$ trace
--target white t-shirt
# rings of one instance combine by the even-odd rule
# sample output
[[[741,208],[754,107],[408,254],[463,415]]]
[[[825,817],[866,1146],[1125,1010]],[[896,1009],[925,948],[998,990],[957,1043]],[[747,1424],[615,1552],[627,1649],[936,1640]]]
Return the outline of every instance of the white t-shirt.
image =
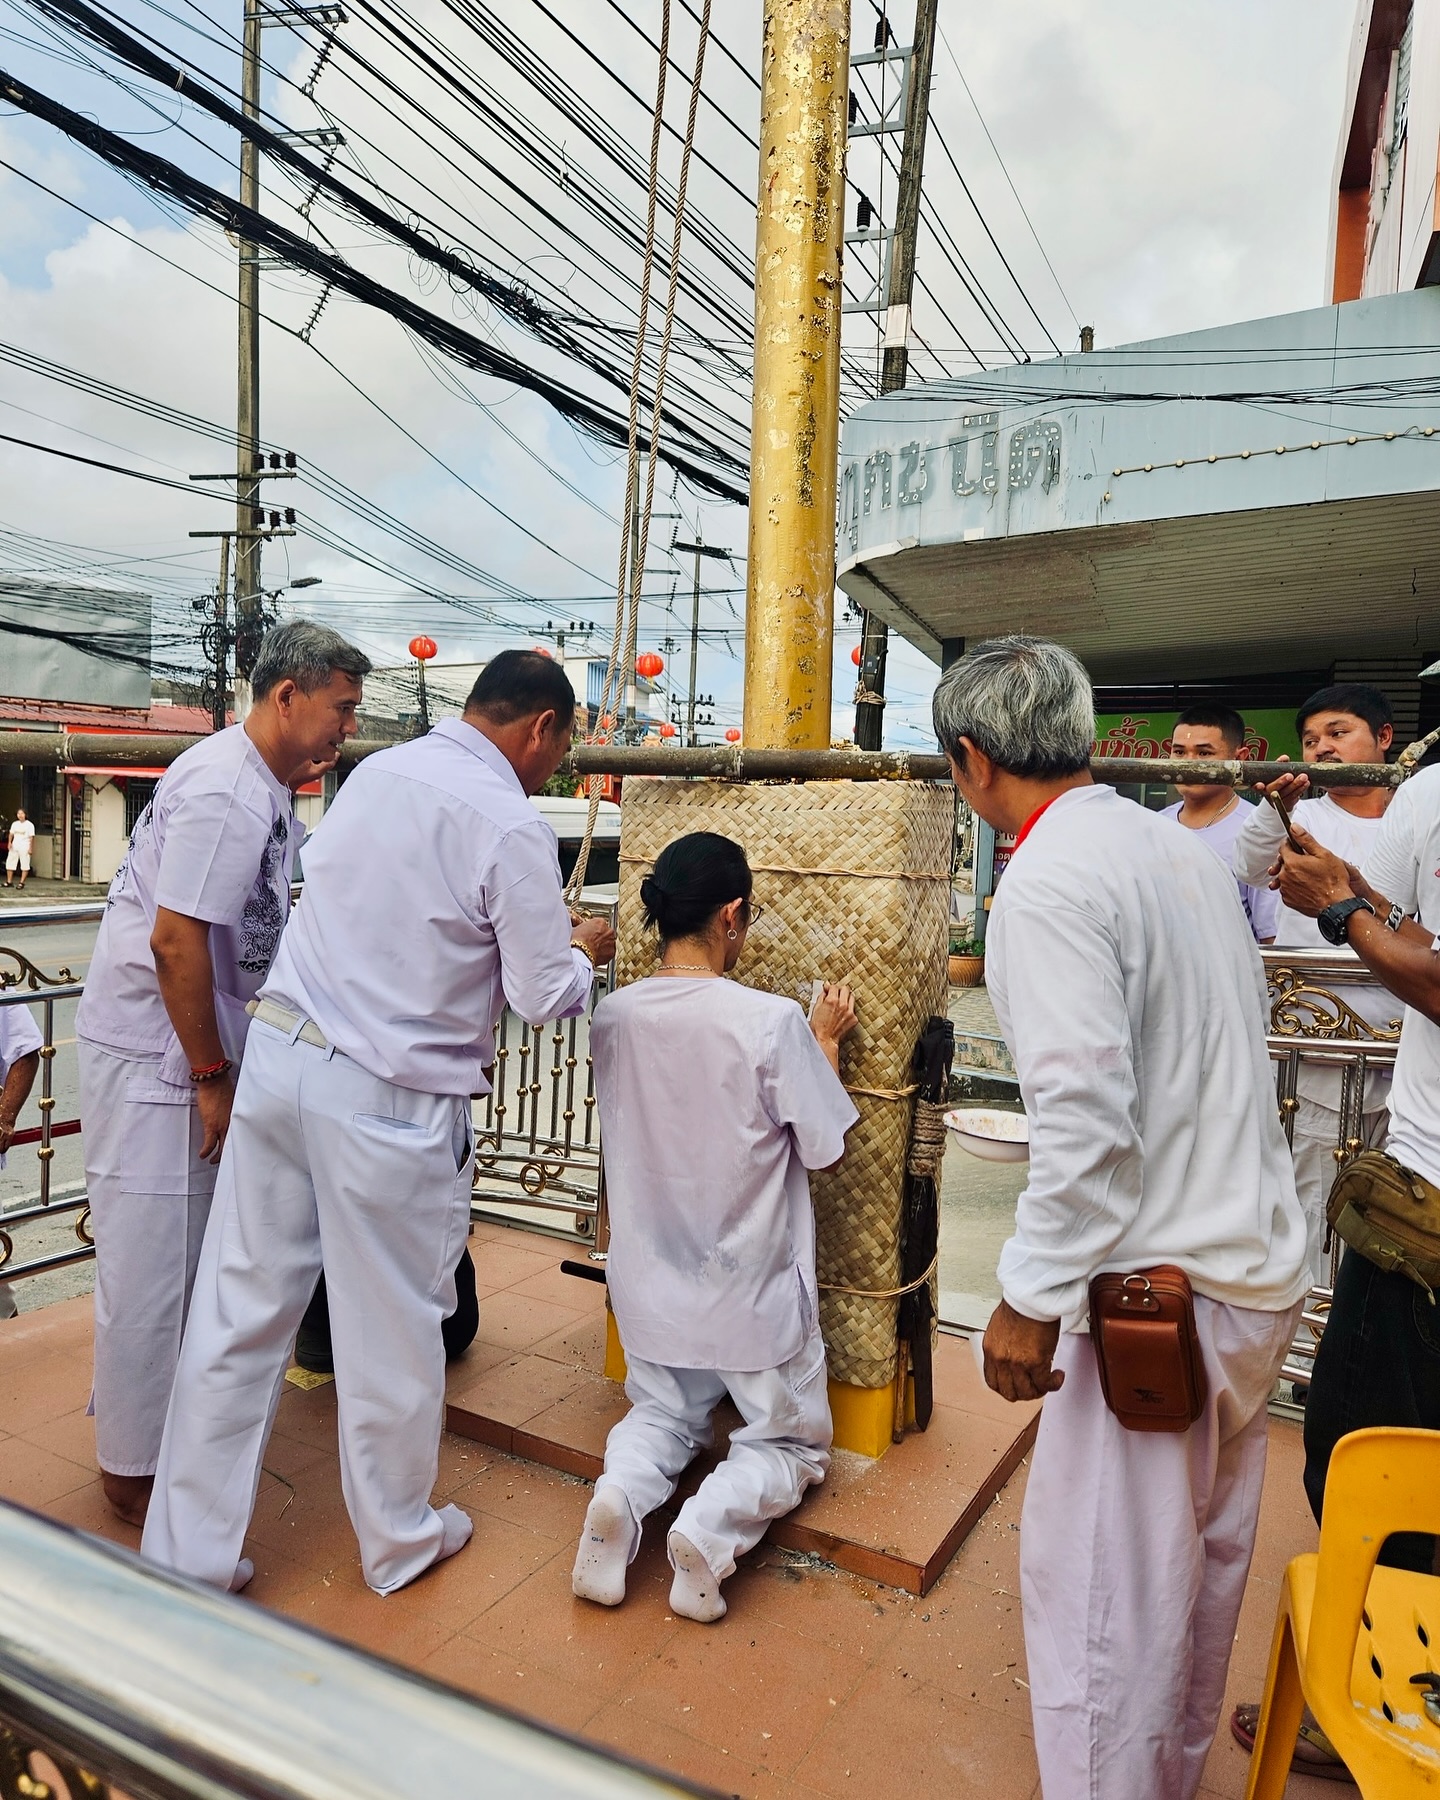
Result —
[[[1299,800],[1291,811],[1295,823],[1325,848],[1357,867],[1363,867],[1378,839],[1383,818],[1355,817],[1326,794]],[[1285,840],[1284,826],[1276,810],[1267,803],[1252,807],[1234,844],[1234,870],[1239,880],[1266,884]],[[1341,991],[1345,1003],[1373,1026],[1388,1033],[1403,1014],[1403,1005],[1377,982],[1344,987]],[[1341,1106],[1342,1070],[1302,1060],[1297,1079],[1297,1093],[1336,1112]],[[1282,904],[1275,925],[1276,947],[1318,949],[1334,954],[1335,950],[1321,935],[1317,921]],[[1375,1070],[1366,1076],[1365,1111],[1377,1111],[1386,1104],[1389,1093],[1389,1070]],[[1353,951],[1345,953],[1357,963]]]
[[[987,938],[987,985],[1015,1064],[1030,1129],[1029,1174],[997,1272],[1005,1299],[1025,1316],[1082,1327],[1088,1312],[1087,1287],[1095,1273],[1173,1263],[1184,1269],[1198,1294],[1243,1308],[1282,1312],[1302,1297],[1308,1286],[1307,1224],[1296,1195],[1290,1152],[1279,1124],[1266,1039],[1268,1011],[1262,962],[1233,893],[1233,876],[1198,838],[1099,785],[1062,792],[1016,851],[999,886]]]
[[[1208,846],[1235,874],[1238,893],[1254,939],[1259,943],[1274,936],[1280,904],[1279,894],[1268,888],[1268,877],[1257,885],[1239,873],[1234,861],[1235,845],[1249,814],[1258,809],[1241,800],[1229,813],[1207,826],[1195,828],[1188,827],[1179,818],[1184,802],[1177,802],[1163,809],[1160,816],[1174,821]]]
[[[29,857],[31,853],[35,834],[35,826],[31,820],[14,820],[9,829],[9,846],[10,850],[24,857]]]
[[[1424,928],[1440,935],[1440,768],[1430,768],[1411,777],[1398,790],[1385,815],[1374,848],[1362,868],[1366,878],[1387,899],[1416,914]],[[1440,1185],[1440,1028],[1416,1009],[1407,1006],[1395,1065],[1390,1100],[1391,1124],[1385,1147],[1398,1161]]]
[[[22,1004],[0,1006],[0,1087],[4,1083],[13,1064],[21,1058],[41,1049],[43,1037],[28,1007]],[[6,1157],[0,1152],[0,1170],[5,1167]]]
[[[719,979],[656,975],[603,998],[594,1014],[590,1041],[605,1157],[611,1236],[606,1272],[610,1298],[626,1353],[664,1366],[745,1372],[779,1367],[798,1353],[817,1314],[814,1218],[806,1171],[837,1162],[857,1112],[794,1001]]]
[[[303,836],[289,789],[271,772],[242,726],[232,726],[186,750],[166,772],[132,832],[129,850],[112,882],[76,1019],[77,1037],[124,1055],[167,1058],[162,1074],[184,1086],[187,1070],[159,989],[150,940],[158,907],[208,922],[218,1027],[228,1056],[239,1059],[248,1022],[243,1008],[264,981],[289,912],[289,886],[294,857]]]

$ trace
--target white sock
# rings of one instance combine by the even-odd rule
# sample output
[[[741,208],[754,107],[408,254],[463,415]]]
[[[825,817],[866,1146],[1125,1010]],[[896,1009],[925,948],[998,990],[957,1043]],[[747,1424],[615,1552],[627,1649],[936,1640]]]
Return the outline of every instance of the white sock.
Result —
[[[625,1596],[626,1573],[638,1530],[628,1501],[619,1486],[611,1483],[598,1487],[587,1511],[572,1576],[572,1590],[576,1596],[606,1606],[619,1605]]]
[[[434,1562],[440,1562],[456,1554],[467,1545],[473,1535],[474,1523],[470,1515],[457,1505],[448,1504],[437,1511],[442,1524],[442,1542]]]
[[[678,1531],[672,1531],[668,1538],[668,1551],[674,1574],[669,1600],[672,1613],[703,1623],[715,1622],[726,1614],[727,1606],[720,1592],[720,1584],[700,1550]]]
[[[252,1580],[255,1572],[254,1565],[251,1559],[243,1557],[238,1561],[235,1573],[229,1585],[229,1592],[236,1594],[240,1593]]]

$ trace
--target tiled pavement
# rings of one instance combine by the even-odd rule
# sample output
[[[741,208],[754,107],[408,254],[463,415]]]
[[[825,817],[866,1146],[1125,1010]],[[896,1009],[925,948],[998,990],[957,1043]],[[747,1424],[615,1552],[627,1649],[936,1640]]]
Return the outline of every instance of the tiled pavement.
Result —
[[[287,1388],[270,1448],[248,1551],[258,1567],[248,1598],[458,1686],[736,1795],[887,1797],[939,1793],[1022,1800],[1038,1794],[1018,1602],[1018,1523],[1025,1475],[1022,1467],[924,1600],[763,1545],[725,1588],[731,1612],[717,1627],[699,1627],[669,1615],[662,1531],[652,1528],[632,1572],[628,1602],[612,1613],[573,1600],[568,1575],[589,1492],[588,1483],[447,1434],[436,1495],[465,1507],[477,1524],[468,1549],[404,1591],[381,1601],[364,1587],[339,1488],[333,1385],[306,1392]],[[91,1302],[77,1298],[0,1325],[0,1494],[133,1547],[139,1535],[109,1518],[99,1491],[87,1405]],[[561,1249],[549,1240],[481,1226],[474,1245],[483,1294],[481,1334],[462,1371],[468,1386],[536,1344],[591,1356],[594,1306],[555,1271]],[[1229,1704],[1260,1692],[1280,1574],[1288,1557],[1315,1543],[1301,1491],[1299,1430],[1274,1422],[1259,1545],[1234,1656]],[[1247,1760],[1221,1731],[1205,1776],[1210,1800],[1242,1795]],[[1333,1786],[1294,1778],[1291,1800],[1320,1800]]]

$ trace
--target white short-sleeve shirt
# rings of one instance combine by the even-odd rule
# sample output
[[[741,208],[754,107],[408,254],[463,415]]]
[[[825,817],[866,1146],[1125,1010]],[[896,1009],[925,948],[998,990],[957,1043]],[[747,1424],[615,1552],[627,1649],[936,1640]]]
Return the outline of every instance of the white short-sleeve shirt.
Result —
[[[815,1233],[807,1170],[828,1167],[843,1154],[845,1134],[859,1115],[794,1001],[724,980],[656,975],[602,999],[592,1021],[591,1044],[604,1149],[611,1232],[606,1272],[610,1297],[626,1354],[666,1366],[745,1372],[778,1367],[797,1354],[816,1315]]]
[[[295,818],[292,794],[268,767],[242,726],[233,726],[192,746],[168,769],[132,832],[129,850],[111,884],[76,1021],[78,1037],[129,1056],[152,1056],[175,1052],[176,1038],[158,986],[150,940],[158,907],[208,922],[218,1024],[228,1055],[239,1057],[247,1023],[244,1006],[257,992],[271,963],[288,914],[291,868],[304,831]]]
[[[30,856],[35,835],[35,826],[29,819],[13,821],[9,829],[9,848],[21,856]]]

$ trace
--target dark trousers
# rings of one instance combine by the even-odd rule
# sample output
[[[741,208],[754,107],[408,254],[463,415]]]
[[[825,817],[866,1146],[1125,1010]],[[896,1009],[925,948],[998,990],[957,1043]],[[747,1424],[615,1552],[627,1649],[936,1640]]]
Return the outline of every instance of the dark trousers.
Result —
[[[1330,1457],[1341,1436],[1362,1428],[1382,1426],[1440,1430],[1440,1305],[1432,1304],[1425,1291],[1403,1274],[1385,1273],[1353,1250],[1346,1250],[1339,1269],[1332,1306],[1316,1356],[1305,1415],[1305,1489],[1318,1522]],[[1396,1533],[1387,1540],[1378,1560],[1388,1566],[1432,1573],[1435,1557],[1435,1538],[1415,1533]]]
[[[456,1308],[442,1321],[441,1332],[447,1361],[454,1361],[468,1349],[478,1332],[479,1315],[474,1264],[467,1244],[456,1267]],[[304,1367],[332,1368],[330,1323],[325,1279],[322,1271],[314,1294],[303,1317],[297,1340],[297,1358]]]

